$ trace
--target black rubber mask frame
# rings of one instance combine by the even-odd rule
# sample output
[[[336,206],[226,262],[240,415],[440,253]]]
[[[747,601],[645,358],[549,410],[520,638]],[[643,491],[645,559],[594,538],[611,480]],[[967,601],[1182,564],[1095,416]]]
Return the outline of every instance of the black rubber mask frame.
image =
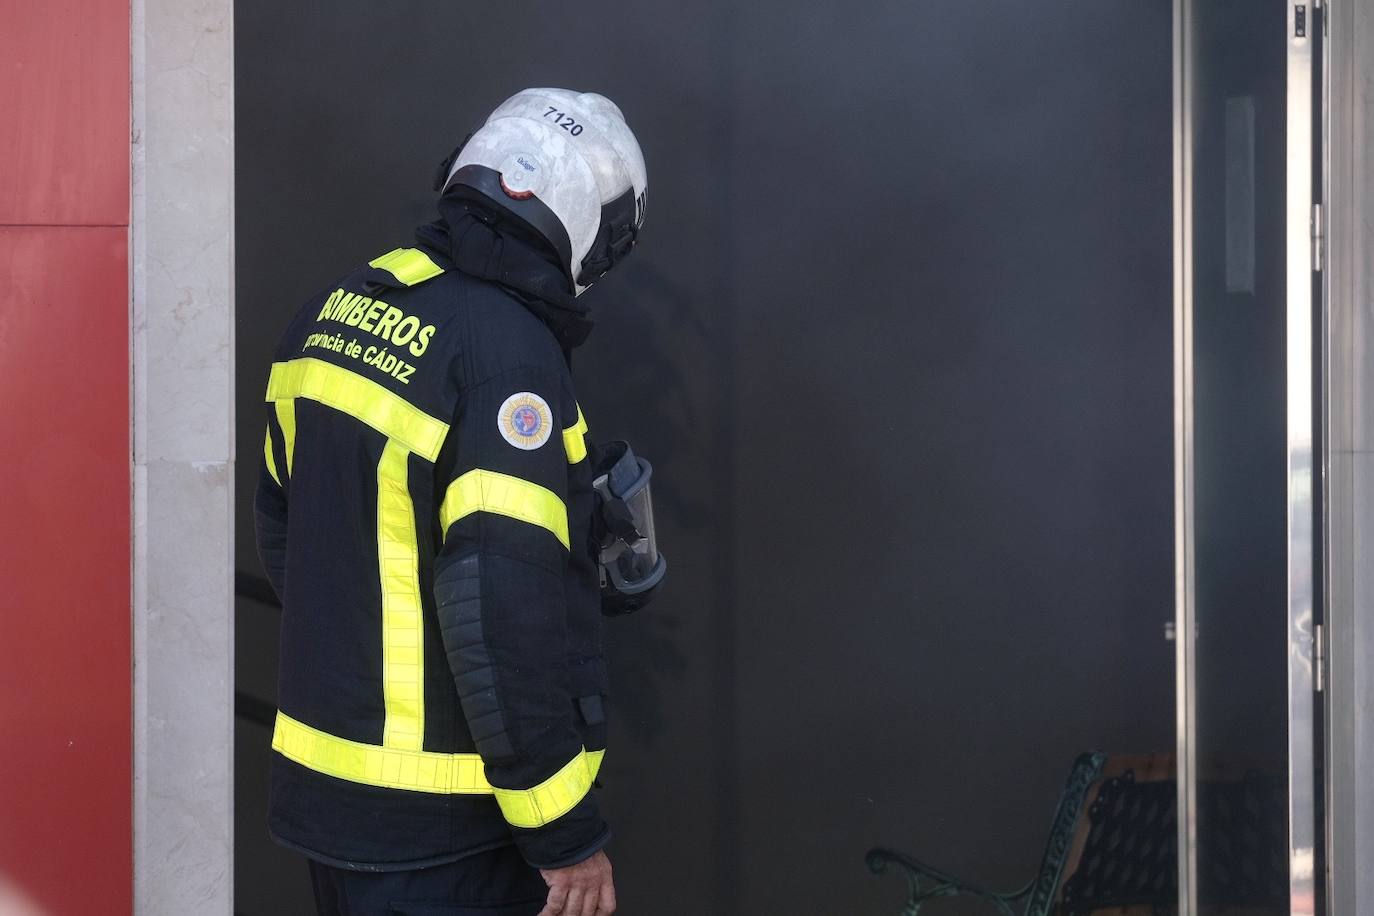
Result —
[[[601,222],[591,247],[581,263],[581,270],[577,278],[578,285],[587,287],[603,276],[632,249],[637,239],[643,219],[643,195],[637,198],[632,186],[618,197],[602,206]]]

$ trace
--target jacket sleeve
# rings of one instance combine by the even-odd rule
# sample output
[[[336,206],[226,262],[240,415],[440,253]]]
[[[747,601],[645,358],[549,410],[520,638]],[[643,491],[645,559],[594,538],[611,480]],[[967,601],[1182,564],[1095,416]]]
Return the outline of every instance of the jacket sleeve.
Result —
[[[574,704],[567,671],[567,611],[563,585],[569,551],[568,464],[561,430],[577,420],[563,416],[559,366],[535,366],[512,369],[471,387],[462,395],[450,437],[452,454],[439,462],[440,527],[445,537],[435,561],[435,599],[444,645],[467,722],[500,808],[526,861],[539,868],[563,867],[586,858],[605,845],[610,833],[590,792],[600,757],[585,750],[574,722]]]
[[[285,584],[287,525],[286,460],[280,428],[269,418],[255,499],[255,524],[257,544],[260,558],[268,579],[279,601],[283,599]]]

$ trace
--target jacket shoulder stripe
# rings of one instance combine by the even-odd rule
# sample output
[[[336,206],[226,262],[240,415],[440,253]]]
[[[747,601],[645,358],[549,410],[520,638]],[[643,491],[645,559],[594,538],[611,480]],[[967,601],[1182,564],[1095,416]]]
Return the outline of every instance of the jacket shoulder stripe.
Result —
[[[435,461],[449,430],[449,425],[429,415],[379,384],[346,369],[313,357],[303,357],[289,361],[276,363],[272,367],[265,400],[278,402],[300,397],[318,402],[352,416],[431,462]]]
[[[444,269],[440,267],[422,250],[413,248],[398,248],[369,262],[370,267],[378,268],[388,271],[401,283],[407,286],[417,285],[444,273]]]
[[[587,456],[585,437],[589,429],[579,404],[577,410],[577,422],[571,427],[564,429],[562,434],[565,450],[569,464],[578,464]]]
[[[454,522],[477,511],[493,512],[544,528],[552,533],[566,549],[570,546],[567,507],[556,494],[544,487],[517,477],[481,469],[474,469],[463,474],[449,484],[440,508],[440,522],[445,533]]]

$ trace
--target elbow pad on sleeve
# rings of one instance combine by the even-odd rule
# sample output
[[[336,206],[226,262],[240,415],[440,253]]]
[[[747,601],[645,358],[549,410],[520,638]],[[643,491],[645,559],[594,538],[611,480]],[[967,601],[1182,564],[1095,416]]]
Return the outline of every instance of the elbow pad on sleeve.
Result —
[[[475,552],[460,557],[440,571],[435,580],[436,605],[443,641],[462,707],[479,754],[487,761],[506,759],[515,756],[497,694],[495,665],[483,631],[482,610],[481,557]]]

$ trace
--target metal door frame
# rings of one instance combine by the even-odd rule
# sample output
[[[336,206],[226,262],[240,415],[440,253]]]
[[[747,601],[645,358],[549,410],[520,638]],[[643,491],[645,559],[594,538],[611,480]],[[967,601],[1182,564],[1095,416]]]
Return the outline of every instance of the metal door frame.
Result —
[[[1193,0],[1174,0],[1173,8],[1174,322],[1175,630],[1176,677],[1176,777],[1178,804],[1178,874],[1179,912],[1185,916],[1197,912],[1196,851],[1196,675],[1194,476],[1193,398],[1192,155],[1192,115],[1191,92],[1193,42],[1190,27]]]
[[[1315,583],[1318,572],[1315,533],[1324,529],[1314,517],[1314,487],[1326,479],[1314,475],[1314,422],[1319,418],[1314,400],[1313,292],[1322,236],[1313,178],[1316,141],[1313,104],[1313,52],[1320,0],[1284,0],[1287,7],[1286,178],[1285,237],[1286,276],[1287,628],[1288,650],[1288,770],[1290,909],[1293,916],[1315,916],[1317,829],[1315,761],[1317,630],[1314,626]],[[1174,134],[1174,248],[1175,592],[1179,909],[1186,916],[1198,912],[1197,851],[1196,638],[1195,593],[1193,287],[1192,195],[1193,110],[1191,102],[1195,47],[1190,27],[1195,0],[1175,0],[1173,46]]]
[[[1322,478],[1313,473],[1325,456],[1315,449],[1318,414],[1314,378],[1323,367],[1314,364],[1314,274],[1319,268],[1321,238],[1318,189],[1314,185],[1314,169],[1318,155],[1317,113],[1313,107],[1314,47],[1319,38],[1321,16],[1317,2],[1290,0],[1287,5],[1288,50],[1287,63],[1285,216],[1288,560],[1288,770],[1290,911],[1293,916],[1314,916],[1316,909],[1316,675],[1318,542],[1315,494]]]

